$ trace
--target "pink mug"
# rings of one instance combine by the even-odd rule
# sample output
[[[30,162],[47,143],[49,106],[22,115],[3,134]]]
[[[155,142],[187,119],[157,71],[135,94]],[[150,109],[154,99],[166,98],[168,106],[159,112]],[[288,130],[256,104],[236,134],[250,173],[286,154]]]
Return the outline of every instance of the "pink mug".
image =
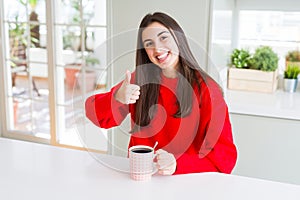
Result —
[[[156,165],[154,161],[153,161],[156,156],[153,147],[142,145],[136,145],[138,146],[133,146],[129,148],[130,171],[130,177],[134,180],[138,181],[142,181],[151,180],[152,175],[156,173],[157,171]]]

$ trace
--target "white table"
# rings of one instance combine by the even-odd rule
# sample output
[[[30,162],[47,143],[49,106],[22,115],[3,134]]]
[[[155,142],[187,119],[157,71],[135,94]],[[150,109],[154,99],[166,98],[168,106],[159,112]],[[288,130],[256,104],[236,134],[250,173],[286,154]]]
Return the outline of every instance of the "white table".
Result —
[[[83,151],[66,149],[58,147],[0,138],[0,200],[61,200],[59,199],[67,200],[89,200],[128,199],[132,200],[137,199],[141,200],[146,199],[193,199],[242,200],[265,199],[280,200],[284,199],[293,200],[300,200],[300,186],[262,180],[257,179],[217,173],[205,173],[169,176],[163,176],[155,175],[150,182],[137,182],[130,179],[128,174],[114,170],[101,164],[104,160],[106,164],[128,171],[128,160],[124,158],[115,157],[104,155],[93,154]]]

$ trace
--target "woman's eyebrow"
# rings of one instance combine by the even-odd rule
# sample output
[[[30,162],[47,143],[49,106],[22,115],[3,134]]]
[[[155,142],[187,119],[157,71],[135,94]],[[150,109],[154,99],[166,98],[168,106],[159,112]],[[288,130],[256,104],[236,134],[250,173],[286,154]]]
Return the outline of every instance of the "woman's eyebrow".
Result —
[[[159,33],[158,32],[157,37],[158,37],[163,34],[165,33],[169,33],[169,31],[163,31]],[[144,43],[148,41],[151,41],[151,39],[146,39],[142,42]]]
[[[151,39],[146,39],[142,42],[144,43],[148,41],[151,41]]]
[[[157,34],[158,37],[163,34],[165,33],[169,33],[169,31],[163,31]]]

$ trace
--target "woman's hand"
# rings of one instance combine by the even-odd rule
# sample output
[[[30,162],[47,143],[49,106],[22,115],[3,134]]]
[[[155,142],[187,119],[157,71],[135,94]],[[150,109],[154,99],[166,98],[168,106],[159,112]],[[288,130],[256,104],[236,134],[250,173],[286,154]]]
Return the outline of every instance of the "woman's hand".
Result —
[[[130,84],[131,76],[130,70],[129,72],[127,69],[126,74],[126,76],[121,86],[118,90],[115,95],[115,99],[120,102],[124,104],[134,104],[139,98],[140,92],[140,88],[139,86],[134,84]]]
[[[176,160],[173,154],[167,152],[167,151],[160,149],[156,151],[157,156],[158,172],[159,174],[166,175],[171,175],[175,172],[176,168],[177,165]]]

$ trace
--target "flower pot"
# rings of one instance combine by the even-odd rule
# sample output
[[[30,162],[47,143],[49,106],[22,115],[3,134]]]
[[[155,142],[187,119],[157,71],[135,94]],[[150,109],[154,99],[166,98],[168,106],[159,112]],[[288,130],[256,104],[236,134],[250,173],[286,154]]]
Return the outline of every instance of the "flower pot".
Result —
[[[13,107],[14,119],[14,123],[16,126],[18,119],[18,101],[14,100],[13,103]]]
[[[96,86],[96,82],[97,74],[94,72],[86,71],[85,74],[85,84],[86,88],[85,86],[85,91],[88,92],[95,90]],[[77,82],[80,89],[83,90],[83,77],[84,77],[82,73],[83,72],[78,72],[76,75],[78,82]]]
[[[284,79],[284,91],[289,92],[291,93],[296,92],[298,80],[296,79]]]
[[[69,89],[73,89],[74,87],[77,88],[76,81],[76,75],[79,71],[79,69],[67,68],[65,68],[65,81],[68,88]]]

